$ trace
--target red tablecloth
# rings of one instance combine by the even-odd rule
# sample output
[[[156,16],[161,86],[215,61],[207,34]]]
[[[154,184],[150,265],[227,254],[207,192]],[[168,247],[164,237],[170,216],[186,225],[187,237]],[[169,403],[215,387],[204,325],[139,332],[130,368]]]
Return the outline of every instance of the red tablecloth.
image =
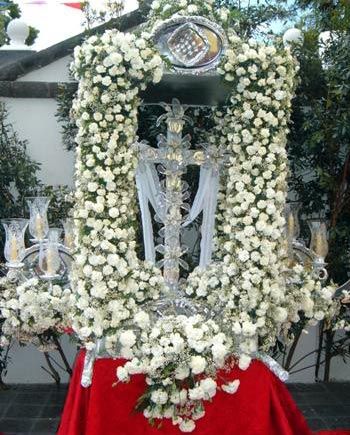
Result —
[[[206,413],[205,417],[197,421],[193,435],[313,435],[284,384],[263,364],[258,361],[254,361],[246,372],[236,368],[226,377],[231,380],[240,378],[240,386],[236,394],[231,395],[223,392],[218,392],[211,403],[206,403]],[[95,362],[92,387],[85,389],[80,384],[84,356],[84,352],[80,352],[77,359],[58,433],[62,435],[181,435],[179,429],[166,420],[159,429],[152,428],[142,414],[132,412],[136,401],[145,389],[145,381],[142,375],[134,375],[128,384],[119,383],[116,387],[111,387],[115,379],[116,368],[124,361],[108,359],[100,359]],[[350,431],[336,432],[330,431],[321,434],[344,435],[350,435]]]

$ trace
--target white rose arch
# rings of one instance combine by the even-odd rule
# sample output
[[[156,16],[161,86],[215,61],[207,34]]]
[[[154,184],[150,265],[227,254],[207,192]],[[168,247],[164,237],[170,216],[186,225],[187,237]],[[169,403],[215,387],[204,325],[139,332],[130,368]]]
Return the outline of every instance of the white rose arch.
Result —
[[[71,279],[74,296],[73,327],[92,355],[122,356],[129,360],[117,373],[119,380],[126,382],[133,373],[146,373],[149,386],[143,397],[145,417],[169,417],[185,431],[194,428],[193,420],[204,414],[203,401],[214,397],[216,389],[215,370],[237,362],[242,369],[247,367],[252,356],[271,347],[280,331],[290,320],[289,313],[298,309],[290,286],[287,298],[286,286],[291,284],[285,274],[284,214],[287,168],[286,137],[297,66],[289,50],[278,43],[274,46],[253,40],[243,41],[228,27],[226,10],[215,10],[210,0],[195,0],[191,3],[162,0],[154,3],[146,27],[134,34],[124,34],[112,29],[99,36],[92,36],[76,50],[73,70],[80,87],[73,108],[77,124],[76,197],[75,219],[77,253]],[[167,198],[159,202],[161,189],[154,165],[164,159],[162,144],[156,149],[143,144],[137,145],[138,109],[141,103],[140,92],[150,84],[160,82],[165,67],[159,52],[159,29],[176,28],[171,54],[186,63],[188,54],[177,40],[178,32],[193,32],[206,43],[204,32],[205,20],[216,24],[208,30],[223,33],[220,56],[210,61],[230,90],[227,105],[212,109],[216,127],[207,135],[210,152],[198,154],[188,148],[186,158],[201,166],[199,188],[185,225],[203,211],[202,248],[199,266],[191,272],[185,284],[179,285],[178,275],[181,259],[174,263],[163,261],[162,268],[157,267],[149,203],[164,223],[171,203],[175,204],[182,192],[175,178],[168,178]],[[178,151],[182,140],[177,124],[185,116],[177,105],[166,120],[174,149]],[[195,310],[191,313],[167,309],[157,317],[151,307],[164,308],[164,300],[174,300],[173,292]],[[144,233],[145,259],[138,258],[136,234],[140,206]],[[173,249],[182,247],[169,223],[165,227],[163,254],[167,258],[167,236]],[[197,73],[206,74],[209,67],[202,64]],[[195,62],[204,62],[199,49]],[[233,392],[237,386],[229,385],[223,389]],[[176,72],[185,74],[184,67],[177,66]],[[93,359],[86,360],[86,374]]]

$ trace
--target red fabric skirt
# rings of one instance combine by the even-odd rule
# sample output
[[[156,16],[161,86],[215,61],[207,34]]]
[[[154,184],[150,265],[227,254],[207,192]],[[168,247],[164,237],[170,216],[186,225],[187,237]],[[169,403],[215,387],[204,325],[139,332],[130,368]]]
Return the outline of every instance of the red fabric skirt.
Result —
[[[229,374],[225,374],[225,380],[241,379],[238,392],[232,395],[218,391],[212,402],[205,402],[206,415],[196,423],[195,435],[313,435],[303,416],[297,407],[285,385],[260,361],[254,361],[245,372],[236,367]],[[167,419],[161,422],[161,426],[157,429],[150,426],[147,419],[141,414],[133,411],[136,402],[147,387],[143,375],[133,375],[129,383],[119,383],[113,388],[112,384],[116,378],[116,368],[124,363],[124,360],[102,359],[95,361],[92,386],[86,389],[80,385],[85,353],[81,351],[78,355],[58,433],[60,435],[159,435],[170,434],[179,435],[183,433]],[[320,432],[320,435],[350,435],[350,431]]]

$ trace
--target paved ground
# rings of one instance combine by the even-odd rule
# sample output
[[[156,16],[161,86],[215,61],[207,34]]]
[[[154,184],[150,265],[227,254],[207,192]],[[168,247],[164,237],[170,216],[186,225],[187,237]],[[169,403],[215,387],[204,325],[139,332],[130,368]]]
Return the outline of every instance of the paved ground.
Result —
[[[15,385],[8,391],[0,391],[0,430],[7,435],[16,434],[54,434],[59,424],[59,418],[67,391],[67,386],[62,386],[58,389],[52,385]],[[350,383],[332,383],[328,384],[290,384],[289,388],[299,407],[307,419],[311,428],[315,430],[339,428],[350,428]]]

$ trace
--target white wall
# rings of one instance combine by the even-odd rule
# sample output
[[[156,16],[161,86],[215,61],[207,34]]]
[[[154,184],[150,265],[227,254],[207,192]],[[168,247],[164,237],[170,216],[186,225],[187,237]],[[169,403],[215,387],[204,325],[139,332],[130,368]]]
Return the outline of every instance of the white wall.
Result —
[[[34,71],[30,72],[22,77],[20,77],[17,81],[34,81],[57,82],[66,82],[70,81],[69,70],[69,66],[72,61],[72,56],[66,56],[44,67]]]
[[[9,111],[9,120],[13,125],[20,138],[28,140],[28,153],[33,159],[41,164],[40,178],[44,183],[54,185],[66,185],[73,186],[74,153],[65,151],[63,147],[59,126],[55,117],[57,110],[57,103],[54,99],[3,98]]]

